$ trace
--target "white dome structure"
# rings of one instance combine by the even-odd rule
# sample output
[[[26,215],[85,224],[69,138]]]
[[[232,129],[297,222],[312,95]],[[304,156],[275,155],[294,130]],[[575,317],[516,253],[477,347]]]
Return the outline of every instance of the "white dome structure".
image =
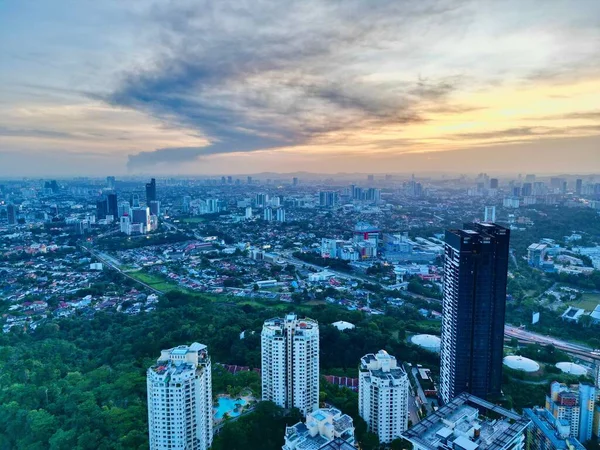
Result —
[[[424,334],[418,334],[420,335],[415,335],[411,337],[410,341],[414,344],[433,352],[440,352],[440,347],[441,341],[439,337],[434,335]]]
[[[508,367],[512,369],[530,373],[538,371],[540,369],[540,365],[535,361],[531,359],[520,356],[511,355],[504,358],[503,363]]]
[[[588,369],[581,365],[570,362],[560,362],[554,365],[564,373],[575,375],[585,375],[588,373]]]

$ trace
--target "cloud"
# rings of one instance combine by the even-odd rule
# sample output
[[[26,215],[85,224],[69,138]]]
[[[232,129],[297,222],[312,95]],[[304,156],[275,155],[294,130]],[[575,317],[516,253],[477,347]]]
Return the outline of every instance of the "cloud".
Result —
[[[152,15],[160,27],[157,56],[143,66],[124,74],[117,88],[103,99],[114,105],[141,110],[167,122],[195,129],[211,143],[206,147],[161,149],[141,152],[130,157],[128,167],[132,170],[155,164],[185,162],[216,153],[244,152],[309,143],[314,139],[322,139],[329,133],[360,127],[376,128],[391,124],[404,125],[425,120],[417,110],[420,105],[443,105],[460,82],[460,77],[414,78],[392,83],[370,79],[374,66],[368,59],[386,57],[405,58],[418,51],[418,46],[402,43],[402,34],[442,21],[448,26],[464,18],[466,0],[406,2],[386,1],[374,3],[356,0],[324,2],[315,0],[280,2],[258,0],[251,3],[230,0],[215,2],[178,2],[154,9]]]
[[[27,137],[38,138],[61,139],[69,138],[73,137],[71,133],[57,131],[37,129],[18,129],[5,127],[0,125],[0,137],[4,136],[9,137]]]

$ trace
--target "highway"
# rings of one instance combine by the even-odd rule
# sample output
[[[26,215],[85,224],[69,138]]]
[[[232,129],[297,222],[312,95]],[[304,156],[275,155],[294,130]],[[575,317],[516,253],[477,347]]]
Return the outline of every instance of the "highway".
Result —
[[[509,325],[505,325],[505,336],[509,338],[515,338],[522,342],[537,343],[541,345],[552,345],[558,349],[584,358],[591,361],[596,361],[600,362],[600,354],[599,354],[589,347],[583,345],[561,340],[550,336],[546,336],[532,332]]]
[[[115,259],[109,256],[102,253],[81,245],[81,247],[95,257],[101,262],[106,265],[115,270],[124,276],[142,285],[151,291],[158,295],[162,295],[164,293],[162,291],[158,290],[147,284],[131,276],[120,268],[116,263]]]

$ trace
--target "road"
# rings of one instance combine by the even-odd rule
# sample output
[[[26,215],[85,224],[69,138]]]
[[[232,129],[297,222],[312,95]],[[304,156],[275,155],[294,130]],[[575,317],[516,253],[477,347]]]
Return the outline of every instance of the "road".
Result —
[[[131,276],[120,268],[116,263],[115,259],[109,256],[95,250],[89,248],[82,245],[81,247],[87,251],[101,262],[131,280],[132,280],[148,289],[158,295],[164,294],[165,293]]]
[[[532,332],[509,325],[505,325],[505,336],[511,338],[515,338],[523,342],[528,342],[537,343],[543,345],[552,345],[557,348],[566,352],[600,362],[600,354],[599,354],[589,347],[579,344],[573,343],[555,338],[550,336],[546,336]]]

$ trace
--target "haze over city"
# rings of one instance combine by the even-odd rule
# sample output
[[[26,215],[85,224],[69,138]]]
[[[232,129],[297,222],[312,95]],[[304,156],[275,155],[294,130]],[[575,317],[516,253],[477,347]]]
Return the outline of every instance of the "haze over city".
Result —
[[[456,172],[569,173],[587,174],[600,171],[600,2],[594,0],[564,1],[380,1],[200,1],[115,1],[90,2],[59,0],[48,2],[7,1],[0,3],[0,157],[0,176],[55,176],[148,174],[175,175],[309,171],[314,173],[444,171]]]

